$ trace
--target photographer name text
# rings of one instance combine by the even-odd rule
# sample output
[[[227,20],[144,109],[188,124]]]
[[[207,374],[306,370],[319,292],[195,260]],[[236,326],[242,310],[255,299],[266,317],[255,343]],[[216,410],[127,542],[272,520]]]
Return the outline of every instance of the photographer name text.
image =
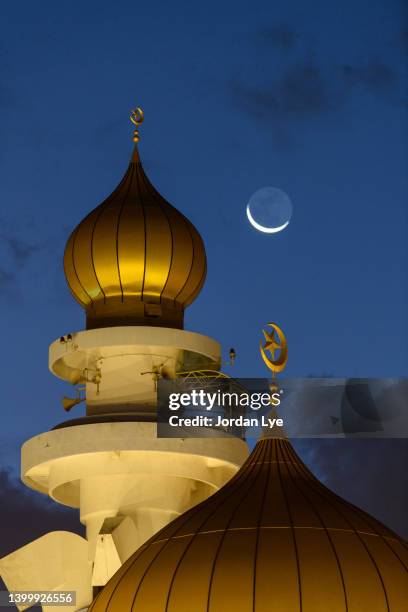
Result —
[[[215,417],[206,415],[197,415],[193,417],[181,417],[177,415],[173,415],[169,417],[169,425],[173,427],[207,427],[211,428],[218,427],[266,427],[271,429],[275,427],[283,427],[283,419],[279,418],[272,418],[263,416],[250,418],[241,416],[235,417],[225,417],[219,416]]]

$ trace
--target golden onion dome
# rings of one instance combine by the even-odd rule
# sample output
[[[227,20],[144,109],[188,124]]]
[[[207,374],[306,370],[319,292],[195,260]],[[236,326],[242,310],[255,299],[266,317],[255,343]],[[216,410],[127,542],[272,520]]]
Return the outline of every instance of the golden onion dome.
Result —
[[[100,592],[88,610],[92,612],[403,612],[408,600],[408,585],[407,578],[408,550],[403,540],[371,516],[336,495],[319,482],[300,460],[286,439],[265,439],[258,442],[250,457],[237,474],[219,491],[166,526],[130,557]]]
[[[163,198],[151,184],[144,171],[135,145],[134,153],[126,173],[118,186],[106,200],[85,217],[72,233],[67,243],[64,256],[64,266],[67,282],[76,300],[85,308],[87,316],[87,328],[124,325],[155,325],[182,328],[184,309],[196,298],[204,283],[206,272],[206,257],[204,245],[200,235],[191,222]]]

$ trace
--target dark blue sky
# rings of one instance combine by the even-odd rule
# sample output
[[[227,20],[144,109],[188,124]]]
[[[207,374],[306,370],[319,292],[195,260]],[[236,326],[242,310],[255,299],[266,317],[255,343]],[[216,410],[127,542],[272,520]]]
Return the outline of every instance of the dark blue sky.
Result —
[[[1,236],[2,394],[1,463],[18,469],[18,443],[66,418],[58,402],[68,388],[47,372],[48,344],[61,334],[84,328],[84,314],[71,298],[63,278],[62,257],[66,239],[73,227],[117,185],[127,166],[132,147],[128,111],[138,104],[145,109],[140,148],[146,171],[160,192],[195,223],[206,243],[209,266],[206,286],[186,315],[186,328],[216,337],[226,350],[233,345],[237,350],[236,376],[265,376],[258,349],[261,327],[275,319],[287,334],[290,352],[288,376],[316,374],[393,377],[406,375],[408,362],[407,279],[408,180],[407,59],[408,31],[403,1],[383,0],[244,2],[231,2],[24,2],[0,4],[0,160]],[[289,229],[275,237],[256,233],[246,221],[245,206],[253,191],[269,185],[284,189],[293,200],[294,212]]]

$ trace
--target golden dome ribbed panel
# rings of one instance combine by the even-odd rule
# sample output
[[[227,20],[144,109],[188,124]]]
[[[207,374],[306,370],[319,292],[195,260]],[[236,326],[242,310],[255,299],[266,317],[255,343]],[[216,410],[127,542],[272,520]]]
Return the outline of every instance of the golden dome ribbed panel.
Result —
[[[146,235],[146,265],[143,289],[143,298],[150,302],[160,302],[163,289],[166,284],[172,262],[172,240],[171,227],[163,209],[152,202],[148,201],[145,205],[146,224],[150,231]]]
[[[183,302],[187,306],[195,299],[201,289],[205,279],[206,271],[206,258],[201,257],[200,254],[202,250],[202,241],[201,237],[195,228],[190,224],[189,228],[191,235],[193,247],[192,263],[190,269],[186,282],[176,296],[177,300]]]
[[[300,599],[297,568],[297,559],[293,545],[293,535],[289,529],[272,529],[262,531],[262,537],[259,538],[257,552],[259,559],[269,558],[268,565],[256,564],[256,588],[254,594],[254,603],[256,612],[269,612],[298,611]]]
[[[323,601],[327,610],[336,610],[342,603],[345,607],[346,600],[337,562],[334,556],[331,542],[324,529],[296,529],[296,548],[299,566],[298,599],[302,601],[304,612],[321,609]]]
[[[269,469],[268,484],[265,494],[265,501],[262,514],[262,522],[268,524],[289,528],[291,526],[291,522],[286,500],[281,484],[281,480],[277,462],[273,460],[270,465]]]
[[[407,549],[404,541],[372,517],[337,496],[321,484],[305,467],[287,440],[268,439],[260,441],[247,461],[234,478],[218,492],[168,525],[137,551],[108,582],[89,609],[94,612],[403,612],[408,596]]]
[[[67,278],[70,277],[70,288],[74,296],[82,306],[87,307],[91,301],[90,297],[81,284],[77,275],[74,264],[73,251],[73,246],[76,234],[76,229],[71,235],[68,240],[65,251],[64,264],[64,271]]]
[[[187,280],[190,273],[194,258],[193,243],[188,223],[183,217],[181,223],[177,222],[177,212],[169,208],[166,212],[171,229],[172,235],[172,244],[173,246],[171,267],[164,287],[162,293],[162,299],[173,300],[178,296],[183,302],[183,296],[180,297],[180,287],[179,280],[180,276],[184,274],[185,268],[189,269]]]
[[[99,215],[99,209],[95,209],[88,216],[78,227],[75,235],[72,247],[72,255],[76,274],[82,286],[90,297],[91,303],[97,300],[104,299],[105,295],[99,282],[96,274],[93,256],[93,233],[95,225]]]
[[[140,187],[143,193],[155,199],[159,198],[167,205],[163,207],[169,222],[172,236],[172,262],[167,281],[162,293],[162,298],[180,302],[187,306],[195,299],[202,287],[206,273],[206,257],[202,257],[203,243],[200,235],[190,221],[166,202],[150,183],[144,173],[140,178]],[[181,274],[185,275],[187,267],[189,272],[184,283],[181,287],[179,281]],[[179,222],[184,220],[184,224]]]
[[[121,211],[119,228],[117,237],[118,241],[118,259],[121,263],[120,272],[123,294],[130,296],[135,296],[141,299],[143,287],[145,266],[146,233],[145,230],[145,215],[143,203],[139,206],[133,195],[133,198],[127,198],[124,203]],[[132,172],[136,172],[133,167]]]
[[[398,601],[398,591],[392,578],[395,573],[399,569],[400,563],[396,555],[389,556],[389,550],[383,539],[370,537],[369,535],[362,534],[362,538],[374,561],[377,567],[378,575],[382,577],[384,585],[386,588],[387,601]],[[384,562],[387,557],[388,563]]]
[[[121,207],[121,203],[114,200],[100,210],[94,226],[92,238],[92,254],[94,267],[99,284],[103,287],[104,295],[111,297],[122,297],[122,291],[119,271],[117,245],[117,237]]]
[[[190,221],[169,204],[152,186],[145,174],[136,149],[130,165],[120,184],[112,194],[80,223],[67,244],[64,259],[64,267],[68,283],[73,294],[87,312],[87,326],[91,328],[115,325],[129,325],[140,324],[182,327],[184,310],[197,296],[204,282],[206,270],[205,250],[200,236]]]
[[[192,537],[185,539],[184,562],[177,573],[174,574],[174,580],[171,586],[171,596],[169,600],[169,612],[175,612],[176,608],[174,602],[183,609],[193,605],[193,601],[205,602],[208,592],[207,586],[211,579],[212,564],[219,542],[221,534],[201,534],[197,536],[200,540],[200,546],[188,545]],[[195,574],[198,566],[203,575],[203,579],[198,585],[195,579]],[[203,605],[201,609],[206,610]]]
[[[217,570],[212,572],[211,587],[207,596],[210,609],[222,609],[228,612],[235,610],[250,610],[252,606],[253,564],[256,546],[256,542],[251,532],[243,529],[239,534],[229,529],[223,538],[217,551],[216,564],[212,567]],[[229,597],[224,596],[227,590],[229,593]]]
[[[364,545],[360,534],[348,531],[332,533],[332,536],[341,569],[344,582],[346,586],[347,600],[348,605],[351,610],[366,609],[370,603],[370,609],[374,612],[383,612],[388,610],[386,596],[386,592],[382,583],[382,578],[377,572],[375,559],[371,557],[369,552]],[[393,610],[398,610],[397,605]],[[385,556],[389,557],[388,552]]]

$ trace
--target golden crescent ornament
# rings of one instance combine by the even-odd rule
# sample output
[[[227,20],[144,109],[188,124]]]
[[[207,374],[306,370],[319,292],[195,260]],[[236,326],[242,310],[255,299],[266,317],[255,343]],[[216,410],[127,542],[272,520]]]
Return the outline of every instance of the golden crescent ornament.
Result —
[[[134,124],[136,128],[133,133],[133,140],[136,144],[139,140],[139,132],[138,128],[143,122],[144,118],[144,114],[143,110],[139,107],[138,107],[132,111],[130,115],[130,121]]]
[[[139,107],[138,107],[132,111],[130,117],[131,122],[135,125],[137,126],[141,124],[143,122],[144,118],[144,114],[143,110]]]
[[[260,351],[263,359],[268,368],[272,371],[274,375],[283,371],[286,366],[288,358],[288,352],[287,341],[285,335],[279,326],[274,323],[268,323],[268,326],[272,328],[272,332],[263,331],[266,340],[264,346],[260,340]],[[275,359],[275,350],[279,350],[279,355],[277,359]],[[272,358],[267,356],[266,351],[270,351]],[[276,332],[279,342],[276,341],[275,332]]]

